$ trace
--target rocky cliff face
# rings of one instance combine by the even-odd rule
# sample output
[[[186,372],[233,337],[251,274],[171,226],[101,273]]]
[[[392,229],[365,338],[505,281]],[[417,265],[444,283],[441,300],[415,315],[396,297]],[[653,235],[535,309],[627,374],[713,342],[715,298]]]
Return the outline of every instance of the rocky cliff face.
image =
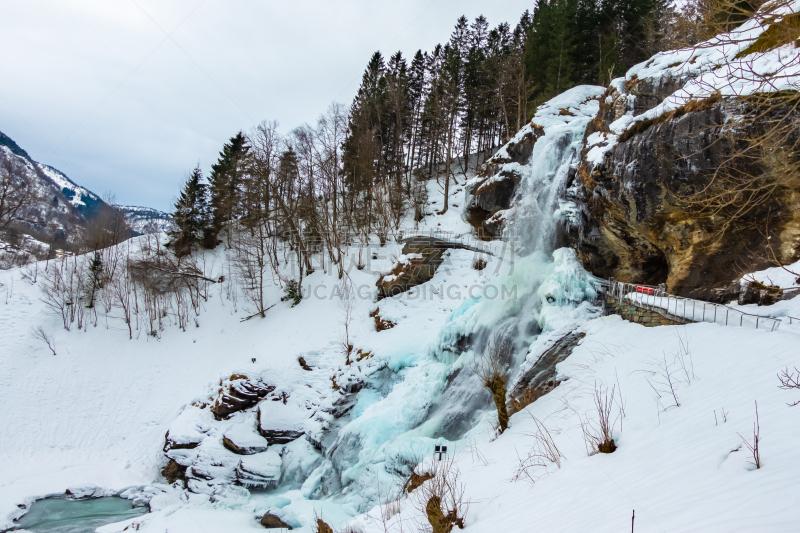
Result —
[[[738,120],[756,115],[752,100],[736,96],[754,89],[734,86],[737,78],[713,74],[725,62],[745,61],[736,47],[722,51],[708,47],[660,53],[615,81],[600,98],[600,109],[586,130],[580,160],[562,196],[572,219],[563,219],[557,243],[575,248],[586,268],[597,276],[635,283],[662,284],[675,294],[716,301],[734,300],[743,289],[738,281],[743,274],[774,266],[776,259],[784,264],[796,261],[800,255],[800,187],[799,179],[775,189],[766,202],[749,201],[754,207],[733,222],[725,211],[708,214],[680,200],[711,185],[720,166],[752,139],[765,131],[767,120]],[[468,218],[482,235],[501,236],[505,222],[522,192],[517,168],[536,165],[531,156],[539,137],[533,121],[483,167],[482,174],[468,185]],[[787,105],[770,110],[772,116],[794,116],[795,132],[783,140],[793,147],[800,138],[800,107]],[[742,159],[734,168],[761,177],[767,170],[758,159]],[[797,95],[798,78],[782,75],[767,90],[787,89]],[[774,54],[800,59],[800,49],[789,43]]]
[[[688,192],[702,189],[710,184],[716,170],[746,138],[757,136],[759,124],[740,128],[732,126],[732,118],[753,112],[743,100],[716,96],[694,101],[655,120],[637,124],[598,160],[591,157],[591,139],[613,135],[611,125],[625,110],[637,116],[661,103],[680,83],[673,79],[625,83],[623,92],[611,89],[601,103],[601,112],[587,130],[587,140],[580,169],[587,216],[581,235],[573,234],[572,245],[577,248],[586,268],[597,275],[636,283],[667,284],[668,290],[681,295],[719,301],[734,299],[740,287],[731,284],[744,273],[774,266],[767,248],[769,242],[783,263],[796,261],[800,234],[800,190],[784,190],[740,219],[720,235],[726,221],[724,215],[710,216],[699,213],[679,200]],[[765,169],[753,168],[751,172],[758,174]]]
[[[506,166],[512,163],[523,165],[529,162],[536,142],[544,133],[543,128],[532,122],[483,165],[477,177],[468,183],[466,189],[467,200],[466,210],[468,222],[475,227],[479,237],[489,240],[501,236],[504,228],[504,219],[503,212],[511,207],[512,200],[520,182],[519,172]]]

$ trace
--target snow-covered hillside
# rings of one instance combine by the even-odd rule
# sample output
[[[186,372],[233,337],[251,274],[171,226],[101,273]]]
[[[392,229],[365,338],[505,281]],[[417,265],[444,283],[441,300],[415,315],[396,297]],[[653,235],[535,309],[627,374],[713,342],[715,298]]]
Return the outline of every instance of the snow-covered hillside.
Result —
[[[507,302],[475,314],[477,301],[466,297],[471,286],[475,295],[494,285],[541,275],[543,264],[523,262],[514,265],[494,259],[483,272],[472,270],[473,252],[450,251],[448,265],[418,291],[378,303],[381,317],[396,322],[395,328],[377,333],[369,314],[377,305],[369,298],[355,300],[350,343],[372,356],[348,367],[340,347],[343,310],[333,292],[340,282],[320,270],[307,279],[313,295],[293,308],[276,285],[268,297],[277,303],[266,318],[241,322],[242,302],[227,298],[225,286],[214,288],[195,328],[167,327],[159,340],[144,335],[129,341],[126,326],[117,319],[102,320],[83,331],[64,331],[58,318],[47,313],[29,271],[10,271],[2,274],[2,364],[3,424],[0,504],[6,523],[23,512],[16,505],[75,487],[97,486],[112,492],[147,485],[155,512],[132,520],[143,531],[261,531],[256,517],[270,511],[302,531],[310,531],[315,513],[336,527],[355,522],[365,531],[383,531],[380,510],[362,507],[371,498],[393,498],[399,481],[375,466],[417,458],[431,469],[433,444],[447,443],[470,504],[465,523],[470,531],[514,530],[522,522],[562,531],[618,531],[629,523],[631,511],[636,510],[636,531],[718,531],[789,531],[797,519],[795,482],[800,466],[793,444],[798,438],[796,393],[778,389],[777,371],[800,364],[800,336],[790,331],[766,332],[701,324],[650,329],[610,317],[553,305],[544,321],[586,334],[576,351],[558,367],[559,388],[511,417],[510,430],[497,437],[496,417],[486,401],[478,403],[472,428],[452,440],[436,438],[434,419],[467,410],[463,394],[436,400],[458,375],[472,374],[467,354],[448,361],[440,347],[466,321],[492,322],[487,311],[507,306]],[[207,410],[189,406],[209,402],[222,381],[234,374],[258,377],[284,391],[310,437],[320,421],[317,415],[343,397],[331,383],[366,380],[340,435],[350,433],[362,439],[357,468],[348,473],[358,489],[326,496],[319,485],[323,457],[303,438],[283,447],[282,488],[249,494],[231,485],[213,483],[209,494],[185,491],[159,481],[165,435],[198,434],[204,443],[198,450],[217,463],[216,480],[224,479],[232,454],[219,444],[232,427],[248,427],[248,413],[219,424]],[[588,456],[580,422],[596,421],[595,388],[616,388],[613,406],[615,453]],[[519,478],[518,467],[534,445],[534,417],[544,424],[564,458],[560,465],[535,466]],[[567,256],[556,262],[539,292],[558,295],[581,276]],[[374,288],[375,273],[388,268],[398,245],[375,249],[377,257],[364,271],[350,271],[355,287]],[[413,494],[397,502],[399,511],[388,522],[393,531],[410,530],[423,521]],[[758,402],[763,468],[755,470],[740,434],[750,440]],[[55,357],[30,331],[41,324],[54,338]],[[535,354],[555,336],[544,334],[530,347]],[[675,398],[664,385],[667,371],[676,387]],[[800,301],[792,300],[793,313],[800,314]],[[312,371],[302,369],[297,358],[302,357]],[[125,523],[102,530],[123,531]],[[221,253],[207,258],[221,263]]]

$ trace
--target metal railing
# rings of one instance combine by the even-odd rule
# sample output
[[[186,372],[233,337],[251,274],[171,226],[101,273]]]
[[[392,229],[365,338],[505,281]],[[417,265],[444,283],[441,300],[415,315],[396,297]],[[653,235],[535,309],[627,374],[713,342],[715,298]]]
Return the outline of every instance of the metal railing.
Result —
[[[749,327],[776,332],[782,322],[778,318],[747,313],[724,305],[681,297],[669,294],[663,287],[656,287],[626,283],[610,280],[607,294],[620,300],[620,304],[624,301],[631,302],[636,306],[667,314],[665,315],[693,322],[703,322],[714,323],[726,326]],[[796,322],[800,323],[799,319],[787,317]]]

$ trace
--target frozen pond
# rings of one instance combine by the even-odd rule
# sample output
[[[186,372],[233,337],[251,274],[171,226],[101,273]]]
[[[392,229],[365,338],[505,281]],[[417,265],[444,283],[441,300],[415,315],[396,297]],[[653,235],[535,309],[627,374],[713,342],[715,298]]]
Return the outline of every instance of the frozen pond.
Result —
[[[39,500],[33,503],[30,509],[17,523],[20,528],[34,532],[69,533],[93,533],[95,529],[104,525],[129,519],[147,513],[147,507],[133,507],[131,501],[117,497],[104,497],[95,499],[77,500],[70,500],[63,498],[50,498]]]

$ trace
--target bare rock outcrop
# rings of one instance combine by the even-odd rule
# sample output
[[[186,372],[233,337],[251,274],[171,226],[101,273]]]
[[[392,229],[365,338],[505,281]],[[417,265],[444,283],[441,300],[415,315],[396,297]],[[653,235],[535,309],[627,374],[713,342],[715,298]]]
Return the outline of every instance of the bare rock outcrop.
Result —
[[[466,208],[467,221],[475,228],[479,237],[489,239],[502,235],[504,224],[503,211],[509,208],[520,181],[520,173],[514,170],[502,169],[508,163],[528,164],[535,144],[544,133],[544,129],[531,121],[517,136],[504,146],[482,166],[479,175],[468,182],[466,186],[467,203]]]
[[[211,406],[211,411],[217,420],[227,419],[233,413],[247,409],[254,406],[263,398],[276,389],[260,379],[251,379],[241,375],[232,375],[229,379],[221,382],[219,391]]]

